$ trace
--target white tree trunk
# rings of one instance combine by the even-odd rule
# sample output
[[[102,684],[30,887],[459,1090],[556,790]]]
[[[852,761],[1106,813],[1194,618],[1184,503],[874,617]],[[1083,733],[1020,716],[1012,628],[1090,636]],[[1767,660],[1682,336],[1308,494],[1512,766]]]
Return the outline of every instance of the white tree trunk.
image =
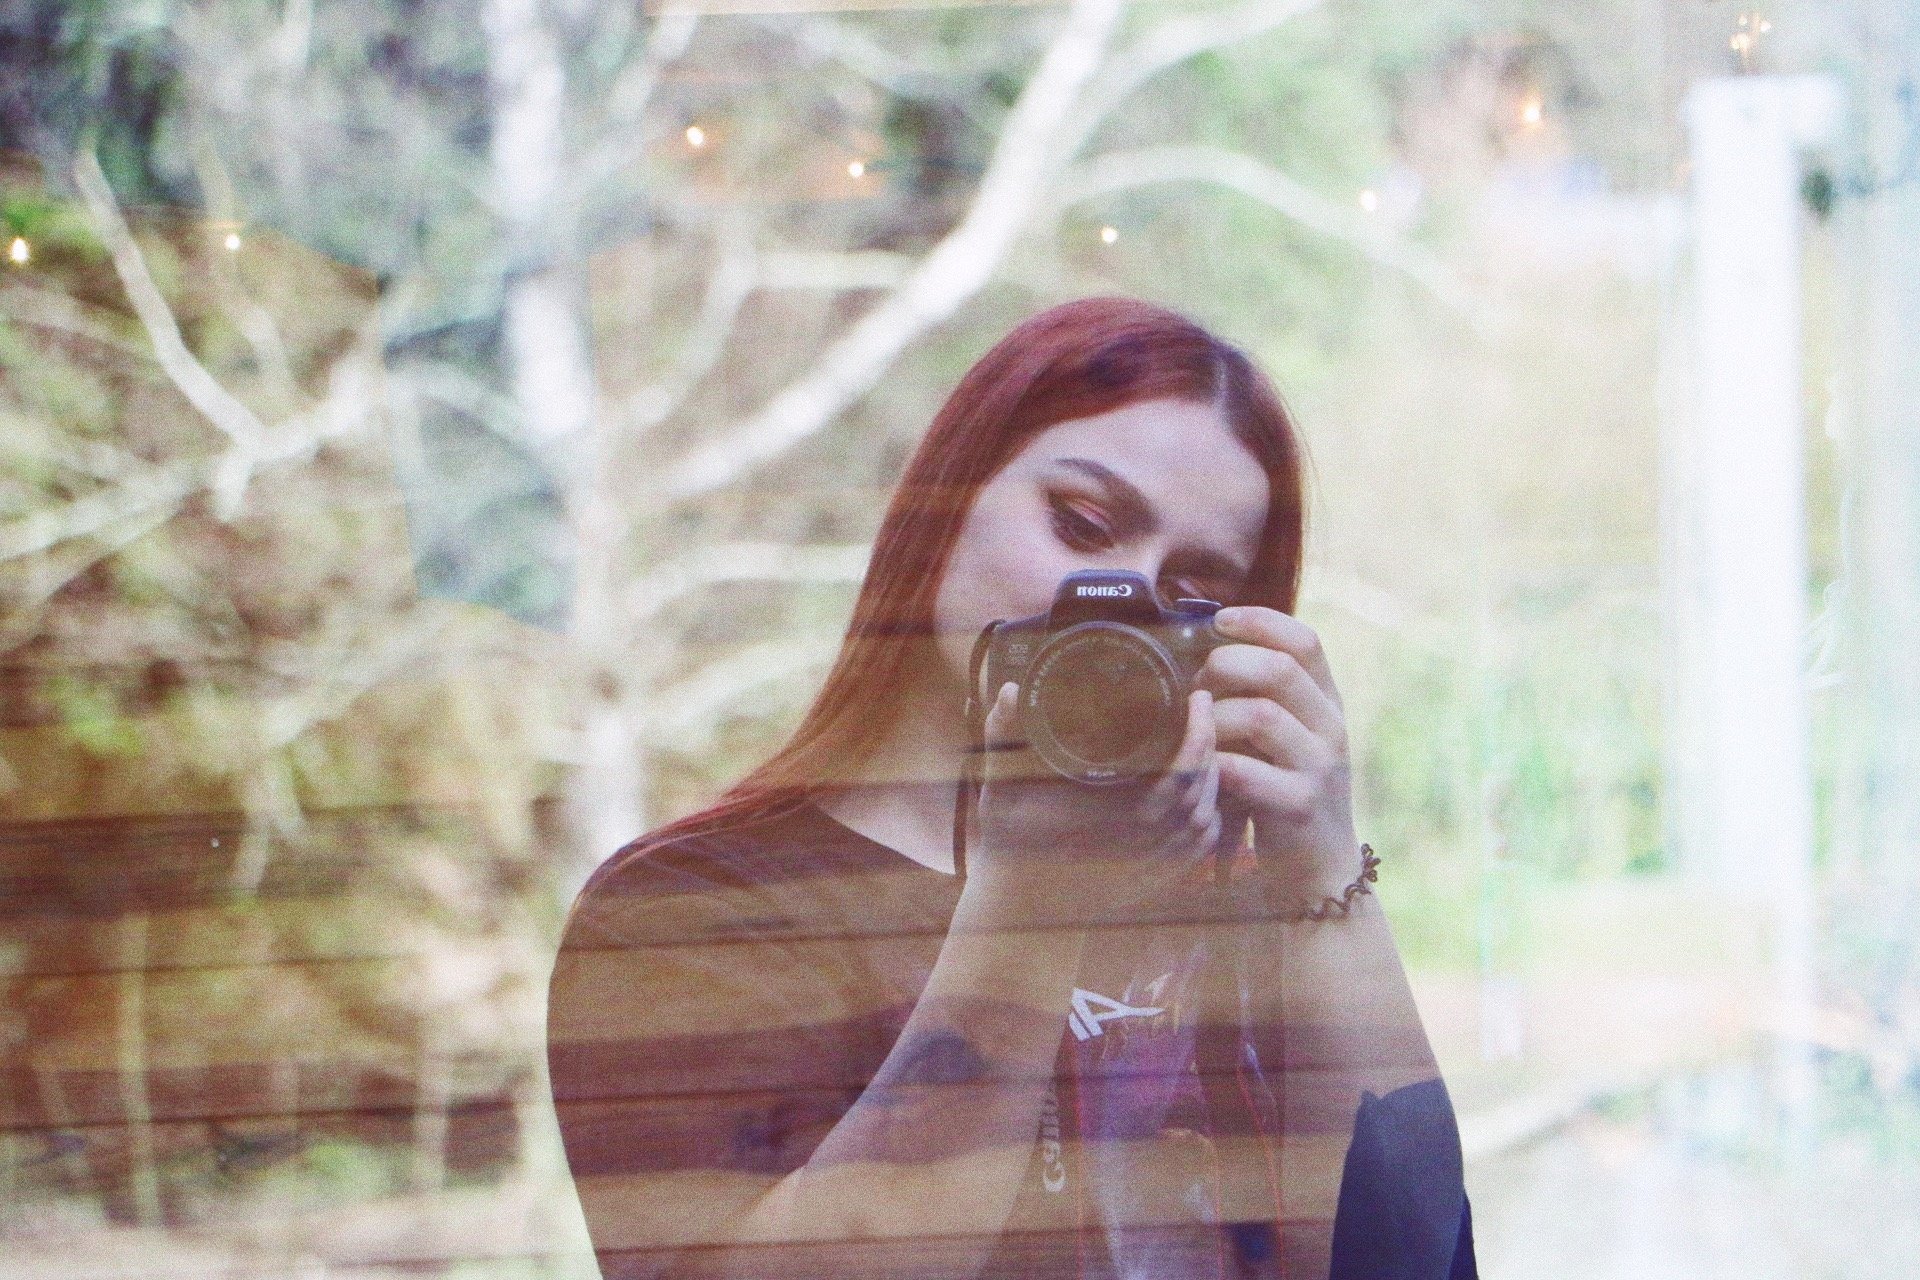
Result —
[[[644,829],[644,769],[619,652],[615,583],[622,524],[607,489],[604,442],[598,437],[595,388],[581,274],[560,198],[566,174],[567,84],[563,54],[538,0],[486,0],[482,16],[488,50],[492,106],[493,195],[511,252],[527,265],[508,282],[504,303],[504,339],[521,429],[563,486],[575,559],[575,583],[569,626],[579,664],[578,707],[580,751],[564,803],[574,871],[598,862]]]

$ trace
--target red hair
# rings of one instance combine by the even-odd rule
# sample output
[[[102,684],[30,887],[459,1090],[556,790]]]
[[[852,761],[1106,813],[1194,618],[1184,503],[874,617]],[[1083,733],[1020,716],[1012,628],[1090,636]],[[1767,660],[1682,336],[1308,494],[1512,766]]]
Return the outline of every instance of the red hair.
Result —
[[[1293,423],[1274,387],[1244,353],[1177,312],[1130,298],[1091,298],[1056,306],[1020,324],[971,367],[942,406],[906,468],[876,536],[870,561],[841,650],[818,695],[788,742],[710,807],[650,833],[641,846],[772,815],[822,792],[830,775],[849,776],[892,724],[913,638],[933,634],[933,606],[945,567],[976,495],[1030,440],[1050,426],[1150,400],[1170,399],[1214,404],[1266,473],[1269,489],[1268,518],[1240,601],[1292,612],[1298,592],[1305,525],[1301,451]]]

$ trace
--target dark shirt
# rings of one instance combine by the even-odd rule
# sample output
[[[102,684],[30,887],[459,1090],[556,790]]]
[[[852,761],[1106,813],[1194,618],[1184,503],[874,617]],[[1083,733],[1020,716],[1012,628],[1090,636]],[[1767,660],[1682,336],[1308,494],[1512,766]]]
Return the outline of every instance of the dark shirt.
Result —
[[[622,852],[597,871],[574,905],[553,975],[548,1057],[562,1134],[604,1275],[613,1280],[691,1270],[725,1243],[729,1225],[780,1177],[800,1167],[857,1099],[894,1046],[933,968],[959,896],[959,883],[852,831],[809,804],[772,819]],[[1438,1079],[1365,1098],[1352,1122],[1334,1221],[1288,1221],[1259,1175],[1222,1156],[1278,1131],[1275,1081],[1259,1058],[1280,1051],[1247,1028],[1209,1031],[1180,1016],[1225,969],[1198,932],[1154,925],[1116,932],[1088,951],[1022,1189],[981,1275],[1179,1279],[1300,1274],[1292,1255],[1326,1257],[1330,1229],[1333,1280],[1466,1280],[1476,1273],[1453,1114]],[[732,1247],[745,1272],[776,1277],[938,1274],[944,1240],[799,1241]],[[1260,1180],[1267,1211],[1238,1222],[1220,1206],[1248,1201],[1225,1180]]]

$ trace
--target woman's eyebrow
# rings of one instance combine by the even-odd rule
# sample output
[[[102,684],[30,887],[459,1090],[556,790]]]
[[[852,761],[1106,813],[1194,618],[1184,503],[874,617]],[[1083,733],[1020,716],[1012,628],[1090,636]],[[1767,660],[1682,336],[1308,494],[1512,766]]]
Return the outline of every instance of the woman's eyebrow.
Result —
[[[1082,473],[1102,487],[1122,533],[1128,534],[1150,533],[1158,529],[1158,519],[1151,502],[1139,488],[1110,468],[1095,460],[1077,457],[1055,459],[1056,465]],[[1189,553],[1188,562],[1198,571],[1216,575],[1237,583],[1243,583],[1252,570],[1237,557],[1213,550],[1201,549]]]
[[[1103,489],[1119,528],[1115,531],[1127,535],[1150,533],[1157,529],[1159,522],[1152,504],[1143,491],[1107,466],[1092,459],[1076,457],[1056,458],[1056,465],[1082,473]]]

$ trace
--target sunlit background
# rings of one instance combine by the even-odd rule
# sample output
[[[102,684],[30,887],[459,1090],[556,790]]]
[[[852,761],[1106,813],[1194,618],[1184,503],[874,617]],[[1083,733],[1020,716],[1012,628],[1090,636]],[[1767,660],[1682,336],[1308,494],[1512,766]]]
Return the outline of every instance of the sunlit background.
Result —
[[[744,0],[649,8],[587,0],[22,1],[0,13],[0,1276],[592,1276],[540,1066],[545,979],[566,901],[596,861],[645,828],[697,807],[783,739],[843,629],[886,489],[957,375],[1017,319],[1069,296],[1126,292],[1174,305],[1247,347],[1279,381],[1311,444],[1314,490],[1304,616],[1324,634],[1352,716],[1363,835],[1384,855],[1382,890],[1460,1116],[1483,1273],[1491,1277],[1911,1277],[1920,1254],[1920,681],[1920,16],[1894,0],[1585,0],[1579,4],[1278,0],[976,4]]]

